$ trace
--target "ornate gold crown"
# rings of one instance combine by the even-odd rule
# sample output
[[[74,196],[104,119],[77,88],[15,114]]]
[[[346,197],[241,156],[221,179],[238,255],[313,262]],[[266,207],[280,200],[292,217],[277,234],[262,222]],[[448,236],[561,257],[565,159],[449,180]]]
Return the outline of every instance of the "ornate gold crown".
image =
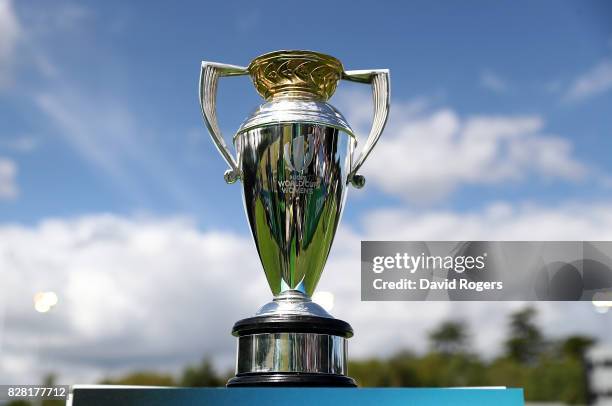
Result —
[[[315,52],[294,50],[288,51],[283,50],[264,54],[254,59],[247,68],[259,94],[267,100],[279,94],[296,95],[313,95],[319,99],[326,100],[332,96],[335,90],[344,70],[340,61],[334,57]]]

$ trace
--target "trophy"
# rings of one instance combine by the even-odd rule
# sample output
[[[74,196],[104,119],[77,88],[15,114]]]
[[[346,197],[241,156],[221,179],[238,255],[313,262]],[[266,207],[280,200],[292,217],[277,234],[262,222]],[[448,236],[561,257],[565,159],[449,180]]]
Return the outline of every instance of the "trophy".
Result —
[[[240,180],[243,186],[244,205],[254,240],[273,298],[253,316],[234,323],[232,334],[238,338],[236,376],[228,381],[227,386],[288,386],[355,387],[355,381],[347,375],[347,339],[354,335],[349,323],[334,318],[311,298],[325,265],[342,214],[348,183],[359,189],[364,186],[365,178],[357,173],[380,137],[388,116],[390,95],[388,70],[367,70],[345,71],[341,62],[333,57],[312,51],[277,51],[257,57],[246,67],[202,61],[199,94],[203,117],[213,140],[229,167],[224,176],[226,182],[230,184]],[[237,153],[235,159],[221,134],[216,117],[216,90],[219,77],[250,75],[257,91],[265,100],[242,124],[232,139]],[[374,111],[372,128],[360,154],[356,153],[357,138],[343,115],[326,101],[332,96],[340,79],[368,84],[372,86]]]

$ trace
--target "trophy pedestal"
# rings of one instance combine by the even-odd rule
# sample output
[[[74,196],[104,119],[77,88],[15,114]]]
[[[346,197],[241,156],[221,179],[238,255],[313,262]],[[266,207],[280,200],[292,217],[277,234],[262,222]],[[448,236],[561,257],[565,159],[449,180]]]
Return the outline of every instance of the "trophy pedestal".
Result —
[[[347,339],[353,335],[353,330],[348,323],[334,318],[300,292],[288,291],[280,295],[260,310],[259,315],[236,322],[231,333],[238,338],[238,347],[236,376],[227,383],[227,387],[254,386],[332,387],[356,387],[355,381],[346,375],[347,369]]]
[[[118,405],[141,406],[176,406],[215,405],[238,406],[264,405],[319,406],[336,406],[342,404],[400,406],[406,405],[435,406],[443,405],[464,406],[492,405],[499,406],[524,406],[523,389],[489,388],[362,388],[358,389],[338,388],[200,388],[138,387],[95,385],[76,385],[72,387],[67,406],[114,406]]]

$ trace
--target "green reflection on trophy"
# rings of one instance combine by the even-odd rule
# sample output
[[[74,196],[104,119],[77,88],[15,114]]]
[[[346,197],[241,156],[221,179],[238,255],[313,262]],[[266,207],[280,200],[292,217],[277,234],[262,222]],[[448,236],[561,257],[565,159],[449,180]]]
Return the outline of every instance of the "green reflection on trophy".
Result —
[[[203,62],[200,83],[200,99],[204,118],[214,142],[230,167],[224,177],[229,184],[241,180],[246,212],[260,259],[274,298],[252,317],[236,323],[232,333],[239,338],[237,376],[228,382],[229,386],[277,385],[336,386],[354,386],[354,381],[346,376],[346,339],[353,334],[348,324],[333,317],[310,299],[321,276],[342,214],[348,183],[360,189],[365,184],[365,178],[357,173],[379,138],[387,120],[389,104],[389,71],[383,70],[345,71],[341,63],[333,57],[310,51],[279,51],[260,56],[252,61],[249,67]],[[251,75],[256,89],[266,102],[258,107],[241,126],[233,138],[237,158],[230,152],[219,130],[215,110],[216,87],[219,76]],[[360,154],[356,154],[357,140],[353,131],[341,113],[327,102],[341,79],[372,84],[374,115],[372,128]]]

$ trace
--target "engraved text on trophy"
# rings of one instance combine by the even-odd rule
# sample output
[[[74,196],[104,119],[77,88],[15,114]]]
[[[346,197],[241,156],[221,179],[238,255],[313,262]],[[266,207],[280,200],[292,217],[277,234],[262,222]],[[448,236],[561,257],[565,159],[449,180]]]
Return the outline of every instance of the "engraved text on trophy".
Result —
[[[284,144],[283,155],[286,164],[292,172],[290,178],[283,180],[278,180],[278,184],[283,193],[288,194],[292,193],[305,194],[312,194],[314,189],[320,185],[320,181],[316,176],[302,174],[303,170],[311,164],[315,154],[314,138],[313,134],[309,134],[305,137],[301,135]]]

